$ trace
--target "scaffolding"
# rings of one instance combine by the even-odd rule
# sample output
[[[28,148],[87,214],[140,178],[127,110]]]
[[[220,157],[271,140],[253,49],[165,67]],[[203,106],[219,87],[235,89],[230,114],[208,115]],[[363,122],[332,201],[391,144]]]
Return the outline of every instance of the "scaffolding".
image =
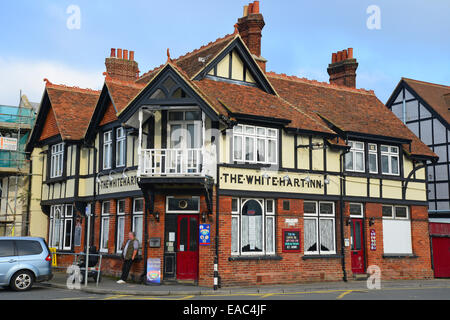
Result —
[[[18,107],[0,105],[0,236],[26,236],[29,230],[28,207],[29,190],[30,176],[30,163],[26,156],[25,147],[34,123],[35,117],[35,111],[32,103],[29,102],[26,96],[20,93],[20,101]]]

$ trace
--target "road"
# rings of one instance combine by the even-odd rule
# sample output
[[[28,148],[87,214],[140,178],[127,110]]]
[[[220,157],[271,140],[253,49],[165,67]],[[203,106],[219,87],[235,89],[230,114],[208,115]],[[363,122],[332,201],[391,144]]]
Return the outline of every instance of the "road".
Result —
[[[272,300],[450,300],[450,287],[448,284],[424,287],[394,287],[384,288],[377,290],[364,290],[358,289],[352,290],[336,289],[330,290],[304,291],[284,293],[271,292],[263,293],[241,293],[217,295],[192,295],[170,296],[141,296],[87,293],[79,290],[58,289],[37,284],[30,291],[24,292],[15,292],[8,289],[0,289],[0,301],[13,300],[156,300],[181,300],[204,301],[231,300],[248,301],[248,300],[261,302]]]

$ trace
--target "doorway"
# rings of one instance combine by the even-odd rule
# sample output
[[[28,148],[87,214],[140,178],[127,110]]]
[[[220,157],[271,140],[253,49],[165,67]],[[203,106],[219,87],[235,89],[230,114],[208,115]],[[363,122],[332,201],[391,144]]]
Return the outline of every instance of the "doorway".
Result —
[[[355,274],[361,274],[365,273],[365,264],[363,238],[363,219],[358,219],[352,218],[350,223],[351,231],[351,250],[352,272]]]
[[[199,249],[199,244],[198,242],[199,236],[198,232],[199,228],[199,219],[198,215],[178,215],[177,220],[177,235],[176,258],[176,276],[177,280],[198,280]]]

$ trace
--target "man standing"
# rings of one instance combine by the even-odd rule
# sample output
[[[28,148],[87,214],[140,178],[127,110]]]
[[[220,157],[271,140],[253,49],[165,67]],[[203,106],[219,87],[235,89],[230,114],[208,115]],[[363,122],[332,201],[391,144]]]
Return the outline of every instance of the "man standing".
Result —
[[[137,240],[134,232],[129,232],[128,236],[128,240],[125,245],[122,249],[122,255],[124,260],[123,264],[122,273],[121,279],[116,282],[121,284],[126,283],[127,278],[132,265],[138,252],[139,246],[139,241]]]

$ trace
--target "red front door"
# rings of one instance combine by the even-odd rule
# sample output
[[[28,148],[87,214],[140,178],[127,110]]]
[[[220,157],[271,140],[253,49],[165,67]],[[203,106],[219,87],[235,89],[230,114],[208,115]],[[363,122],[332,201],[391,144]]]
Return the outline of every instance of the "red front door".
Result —
[[[364,254],[363,237],[363,233],[362,229],[363,227],[363,223],[362,219],[356,219],[352,218],[351,223],[351,250],[352,268],[352,272],[357,274],[361,274],[365,272]]]
[[[450,238],[444,237],[432,237],[433,260],[434,270],[435,277],[450,277]]]
[[[198,237],[199,239],[198,231],[199,227],[198,222],[198,215],[178,215],[178,226],[177,230],[178,234],[177,247],[177,280],[198,280],[198,261],[199,257],[198,246]]]

